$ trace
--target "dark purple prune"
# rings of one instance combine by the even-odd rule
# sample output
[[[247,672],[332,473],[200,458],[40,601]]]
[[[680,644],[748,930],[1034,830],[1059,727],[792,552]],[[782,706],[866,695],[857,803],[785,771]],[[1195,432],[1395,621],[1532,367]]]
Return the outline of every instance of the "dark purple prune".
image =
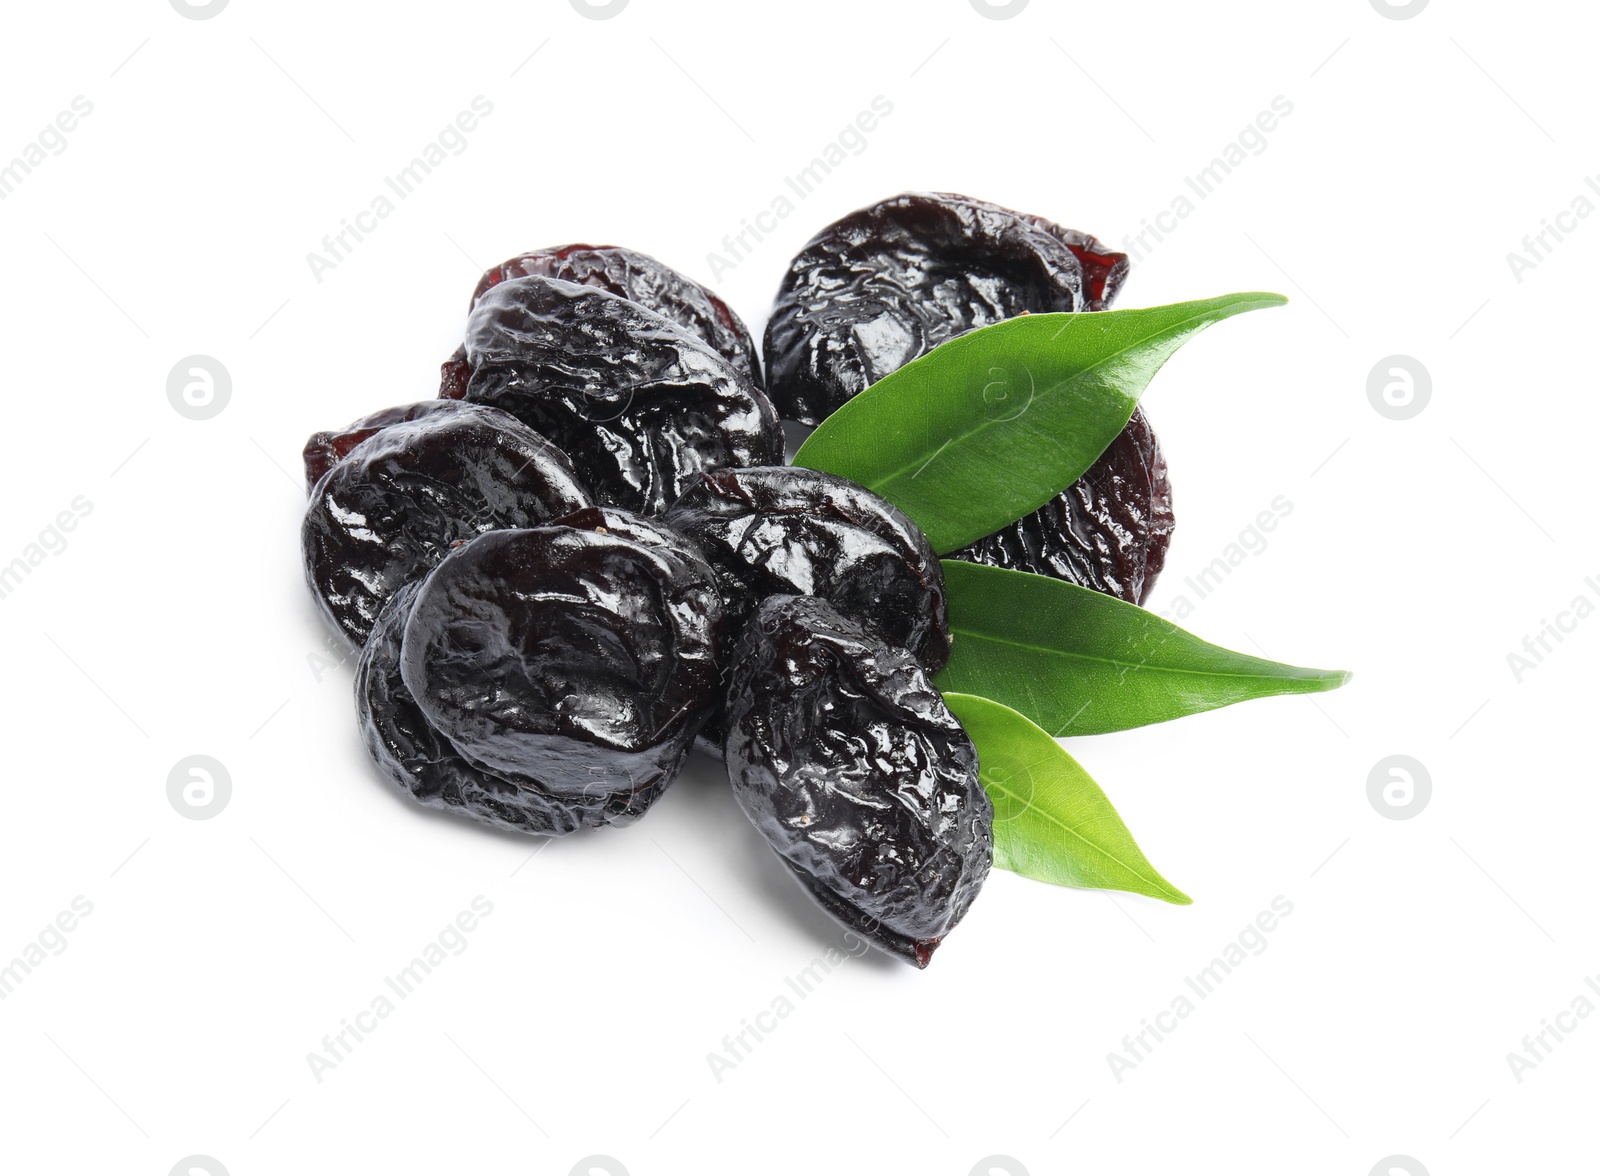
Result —
[[[538,526],[591,504],[567,457],[552,443],[504,413],[481,405],[457,404],[453,410],[387,426],[356,445],[319,480],[312,492],[302,526],[302,553],[308,582],[325,616],[356,645],[363,644],[385,602],[399,587],[426,574],[456,542],[495,529]]]
[[[1136,410],[1128,425],[1081,478],[1034,513],[954,553],[949,558],[1051,576],[1139,604],[1147,599],[1164,562],[1174,525],[1170,484],[1166,464],[1154,433],[1142,412]]]
[[[770,597],[757,608],[738,643],[729,674],[726,757],[734,792],[744,811],[802,884],[834,917],[882,949],[921,967],[970,906],[991,867],[993,807],[979,780],[977,751],[911,653],[882,644],[825,602],[811,597]]]
[[[912,651],[931,674],[947,662],[950,646],[942,570],[927,537],[898,508],[857,484],[835,475],[800,467],[777,466],[717,471],[696,476],[662,520],[693,541],[717,573],[732,629],[736,635],[759,601],[773,595],[810,595],[824,599],[876,638]]]
[[[765,334],[766,388],[782,417],[813,426],[872,383],[962,332],[1025,313],[1098,311],[1110,302],[1127,273],[1127,255],[1111,251],[1092,237],[1041,218],[962,196],[943,193],[907,193],[854,212],[819,232],[794,259],[781,284]]]
[[[905,194],[851,214],[819,233],[794,260],[779,293],[766,335],[769,394],[785,416],[813,425],[876,380],[958,334],[1023,313],[1096,311],[1107,307],[1127,274],[1128,259],[1089,236],[1036,217],[958,195]],[[1138,413],[1085,476],[1036,512],[955,554],[956,558],[1053,576],[1138,603],[1147,596],[1164,561],[1173,525],[1170,484],[1158,444],[1142,412]]]
[[[639,303],[697,335],[747,377],[759,383],[761,374],[754,341],[740,317],[713,291],[649,255],[620,246],[571,244],[523,253],[485,272],[473,292],[471,306],[475,307],[483,294],[500,282],[530,276],[542,276],[595,287]]]
[[[425,807],[455,813],[507,831],[559,836],[583,827],[628,823],[639,816],[659,792],[608,794],[600,791],[589,797],[554,796],[532,779],[491,772],[466,760],[429,722],[407,690],[400,672],[403,633],[421,581],[400,588],[382,610],[356,664],[355,689],[359,726],[369,753],[387,781]]]
[[[721,602],[712,570],[685,539],[655,522],[619,511],[590,508],[544,528],[487,533],[452,551],[422,584],[405,627],[401,656],[403,683],[430,725],[469,763],[502,776],[531,780],[552,797],[589,802],[596,797],[630,797],[641,809],[676,776],[697,733],[715,705],[726,641]]]
[[[761,390],[700,339],[640,304],[595,288],[540,276],[502,281],[484,294],[469,320],[465,353],[472,372],[464,399],[504,409],[566,450],[599,503],[649,515],[660,514],[696,474],[710,469],[778,464],[783,461],[783,435],[773,408]]]
[[[598,288],[648,307],[698,336],[756,385],[761,382],[761,371],[752,336],[738,315],[711,290],[648,255],[623,247],[574,244],[524,253],[485,272],[474,291],[470,307],[474,309],[484,293],[500,282],[528,276],[543,276]],[[461,398],[472,371],[463,346],[441,368],[441,397]]]
[[[449,411],[454,401],[431,400],[388,408],[366,415],[340,430],[314,433],[308,440],[302,451],[308,490],[312,489],[324,474],[362,442],[383,429],[396,424],[406,423]]]

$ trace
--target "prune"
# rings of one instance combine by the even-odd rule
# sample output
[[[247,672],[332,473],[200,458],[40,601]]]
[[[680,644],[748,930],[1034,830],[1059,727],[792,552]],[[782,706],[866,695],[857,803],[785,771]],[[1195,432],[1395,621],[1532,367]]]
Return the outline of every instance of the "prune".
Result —
[[[1168,470],[1156,438],[1141,410],[1135,412],[1129,423],[1085,475],[1036,512],[952,554],[952,558],[1055,577],[1140,605],[1147,598],[1164,563],[1174,524]]]
[[[582,801],[626,796],[641,809],[676,776],[694,737],[716,703],[726,635],[714,572],[682,537],[649,520],[618,511],[590,508],[547,527],[487,533],[452,551],[423,582],[404,629],[400,675],[426,721],[470,763],[498,775],[531,780],[552,797]]]
[[[466,400],[501,407],[566,450],[599,503],[645,514],[658,514],[676,498],[695,474],[708,469],[776,464],[783,460],[783,437],[775,412],[763,392],[700,339],[642,305],[595,288],[540,276],[503,281],[486,292],[470,317],[465,348],[472,373],[464,393]]]
[[[354,678],[358,720],[367,749],[387,781],[426,807],[453,812],[502,829],[533,834],[562,835],[586,826],[627,823],[640,815],[661,789],[588,796],[554,796],[533,780],[489,771],[468,761],[430,724],[406,688],[400,672],[403,633],[421,581],[403,586],[385,605],[358,659]]]
[[[385,601],[401,586],[420,577],[441,560],[453,543],[498,528],[537,526],[591,504],[565,455],[556,446],[505,414],[488,407],[457,403],[451,410],[387,426],[356,445],[320,479],[312,492],[302,526],[302,549],[307,580],[324,614],[355,644],[363,644]]]
[[[744,375],[759,385],[761,374],[753,339],[739,316],[711,290],[648,255],[624,247],[572,244],[524,253],[485,272],[472,295],[473,308],[487,290],[505,280],[531,276],[553,278],[595,287],[642,304],[697,335]],[[458,398],[464,393],[470,370],[463,347],[442,368],[442,396]]]
[[[989,203],[947,193],[907,193],[854,212],[822,230],[795,257],[781,285],[764,335],[768,393],[783,417],[813,426],[867,386],[958,334],[1024,313],[1097,310],[1109,304],[1127,273],[1128,260],[1089,235]]]
[[[1127,274],[1128,260],[1089,236],[1037,217],[957,195],[905,194],[851,214],[820,232],[794,260],[779,293],[766,335],[769,392],[784,416],[812,425],[876,380],[960,333],[1022,313],[1095,311],[1109,304]],[[1148,594],[1163,563],[1173,524],[1170,483],[1155,435],[1140,412],[1085,476],[1035,513],[955,554],[956,558],[1054,576],[1138,603]]]
[[[406,423],[452,410],[456,402],[433,400],[388,408],[366,415],[340,430],[315,433],[309,438],[302,452],[308,490],[312,489],[325,473],[346,456],[360,443],[381,430],[395,424]]]
[[[834,475],[800,467],[780,466],[718,471],[697,475],[662,520],[693,541],[717,573],[732,629],[736,634],[759,601],[772,595],[809,595],[823,598],[872,635],[913,652],[931,674],[944,666],[950,649],[943,578],[938,559],[925,536],[899,509],[857,484]]]
[[[802,884],[834,917],[886,951],[924,968],[946,934],[965,913],[992,865],[992,805],[979,780],[977,750],[912,655],[870,637],[826,602],[812,597],[771,597],[759,606],[741,637],[731,664],[726,759],[738,803]]]

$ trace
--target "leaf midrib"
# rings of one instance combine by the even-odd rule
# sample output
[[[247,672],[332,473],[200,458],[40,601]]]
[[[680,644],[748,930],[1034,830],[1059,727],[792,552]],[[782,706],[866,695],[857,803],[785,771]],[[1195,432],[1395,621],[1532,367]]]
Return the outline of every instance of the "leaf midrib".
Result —
[[[1171,333],[1186,325],[1205,318],[1213,312],[1196,314],[1133,341],[1116,351],[1102,357],[1094,363],[1081,369],[1052,387],[1051,393],[1057,393],[1079,381],[1102,366],[1152,339]],[[956,435],[945,442],[945,446],[979,436],[989,428],[1010,422],[985,419],[977,427]],[[900,478],[916,463],[915,459],[905,465],[884,474],[867,487],[875,492]],[[933,459],[924,457],[918,469],[925,468]],[[1070,313],[1087,314],[1092,312],[1066,312]],[[1136,405],[1139,397],[1133,397]]]
[[[1329,681],[1342,675],[1343,671],[1311,671],[1316,677],[1291,677],[1280,674],[1242,673],[1201,669],[1191,669],[1150,662],[1127,662],[1108,657],[1102,657],[997,637],[978,631],[949,625],[951,636],[960,635],[988,642],[1036,652],[1137,670],[1154,668],[1165,673],[1269,681]],[[1293,670],[1301,667],[1286,667]]]

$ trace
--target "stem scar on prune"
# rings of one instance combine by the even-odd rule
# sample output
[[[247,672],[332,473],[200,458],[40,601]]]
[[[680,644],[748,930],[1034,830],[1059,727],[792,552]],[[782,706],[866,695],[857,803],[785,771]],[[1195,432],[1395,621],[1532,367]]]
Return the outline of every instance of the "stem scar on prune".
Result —
[[[598,798],[633,797],[640,809],[676,776],[695,736],[716,703],[725,639],[721,602],[713,571],[682,537],[650,520],[619,511],[590,508],[544,528],[489,532],[452,551],[424,581],[406,622],[399,664],[406,689],[427,721],[469,763],[494,774],[533,781],[549,796],[588,805]]]
[[[385,602],[399,587],[426,574],[458,541],[499,528],[538,526],[591,504],[568,459],[555,445],[509,416],[491,408],[454,402],[452,409],[390,424],[355,445],[320,478],[311,494],[302,527],[302,549],[307,580],[324,614],[353,644],[363,644]]]
[[[962,196],[944,193],[906,193],[852,213],[819,232],[792,261],[780,287],[764,337],[768,393],[783,417],[813,426],[871,384],[956,335],[1024,313],[1095,311],[1109,303],[1127,273],[1127,259],[1092,237],[1041,218]]]
[[[991,867],[993,807],[979,780],[977,750],[912,655],[870,637],[826,602],[812,597],[770,597],[758,607],[737,645],[728,679],[726,762],[737,801],[800,882],[836,919],[882,949],[921,967],[970,906]]]
[[[452,743],[431,725],[406,688],[400,672],[403,633],[421,581],[400,588],[384,608],[359,657],[355,673],[355,692],[359,726],[369,753],[386,780],[425,807],[451,812],[506,830],[541,835],[564,835],[582,827],[626,823],[638,817],[659,793],[660,787],[641,793],[598,794],[591,797],[554,796],[532,779],[492,772],[465,759]]]
[[[753,339],[739,316],[715,292],[646,254],[622,247],[572,244],[523,253],[485,272],[473,292],[471,304],[474,308],[485,292],[502,281],[531,276],[542,276],[595,287],[646,306],[698,336],[744,375],[759,385],[761,373]],[[471,373],[463,347],[443,365],[441,376],[441,396],[461,398]]]
[[[500,282],[485,293],[470,316],[465,347],[471,375],[463,394],[466,400],[501,407],[566,450],[599,503],[645,514],[658,514],[676,498],[695,474],[709,469],[777,464],[783,460],[783,434],[772,406],[760,389],[697,336],[641,305],[597,288],[535,276]]]
[[[1147,599],[1164,564],[1174,525],[1171,489],[1167,466],[1154,433],[1142,411],[1136,410],[1128,425],[1081,478],[1034,513],[954,553],[949,558],[1051,576],[1140,605]]]

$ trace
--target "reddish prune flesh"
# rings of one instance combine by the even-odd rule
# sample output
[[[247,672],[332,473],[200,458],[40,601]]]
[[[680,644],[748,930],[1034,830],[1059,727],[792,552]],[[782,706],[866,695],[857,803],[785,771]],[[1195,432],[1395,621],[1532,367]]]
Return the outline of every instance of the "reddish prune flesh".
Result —
[[[759,606],[740,638],[729,674],[726,757],[734,792],[742,808],[800,882],[834,917],[882,949],[921,967],[970,906],[991,866],[993,809],[979,780],[977,751],[913,656],[871,637],[824,601],[809,597],[770,597]]]
[[[325,616],[356,645],[363,644],[385,602],[397,589],[429,572],[456,542],[499,528],[537,526],[590,505],[589,497],[562,451],[509,416],[492,408],[456,403],[451,410],[389,425],[356,445],[319,480],[312,492],[302,525],[302,551],[308,583]]]
[[[696,476],[662,520],[693,541],[717,573],[733,633],[737,633],[760,600],[776,595],[809,595],[822,598],[879,639],[912,651],[931,674],[944,666],[951,651],[943,579],[937,555],[919,528],[899,509],[859,485],[835,475],[800,467],[776,467],[722,470]]]
[[[674,778],[715,702],[726,641],[721,602],[713,571],[683,538],[657,523],[616,510],[587,509],[550,526],[485,534],[452,551],[423,582],[405,625],[400,662],[404,685],[425,719],[468,763],[498,775],[534,781],[549,796],[589,805],[597,798],[631,797],[641,807]]]
[[[1170,480],[1158,442],[1142,411],[1136,411],[1126,427],[1084,476],[1034,513],[954,553],[950,558],[1050,576],[1139,604],[1146,600],[1164,563],[1174,525]]]
[[[564,835],[582,827],[629,823],[639,817],[665,785],[641,792],[597,793],[591,796],[555,796],[530,778],[492,772],[467,760],[428,720],[409,693],[400,672],[403,633],[421,581],[401,588],[386,605],[358,659],[354,676],[358,723],[368,750],[386,780],[423,806],[460,815],[509,831],[546,835]]]
[[[531,276],[542,276],[592,286],[642,304],[697,335],[752,381],[760,383],[761,375],[753,339],[739,316],[713,291],[648,255],[624,247],[571,244],[523,253],[485,272],[473,292],[471,306],[475,307],[485,292],[502,281]],[[442,395],[460,398],[469,373],[463,348],[444,365]]]
[[[454,402],[433,400],[383,409],[360,418],[343,429],[316,433],[309,438],[302,452],[308,490],[312,490],[324,474],[353,450],[358,444],[391,425],[406,423],[448,411]]]
[[[822,230],[796,256],[782,282],[764,335],[768,393],[783,417],[813,426],[870,384],[960,333],[1024,313],[1095,311],[1109,304],[1127,273],[1128,259],[1089,235],[989,203],[947,193],[907,193],[854,212]]]
[[[758,387],[696,336],[641,305],[596,288],[543,277],[528,277],[500,282],[485,293],[470,317],[465,347],[471,375],[463,394],[466,400],[502,408],[567,451],[598,503],[648,515],[660,514],[697,474],[711,469],[778,464],[783,461],[783,435],[772,406]]]

